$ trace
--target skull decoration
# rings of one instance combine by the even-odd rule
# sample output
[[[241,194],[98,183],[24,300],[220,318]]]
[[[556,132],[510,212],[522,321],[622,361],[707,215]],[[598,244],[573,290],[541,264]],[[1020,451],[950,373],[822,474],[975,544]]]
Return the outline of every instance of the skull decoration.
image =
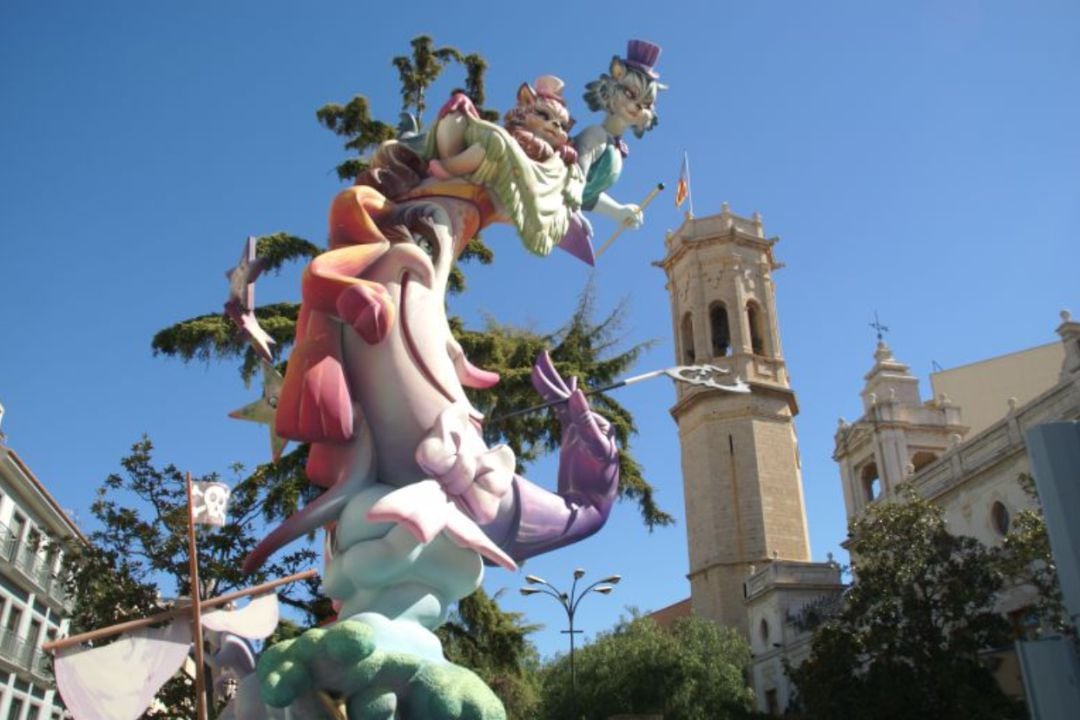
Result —
[[[194,522],[198,524],[206,524],[220,527],[224,525],[226,520],[226,508],[230,493],[229,487],[223,483],[215,482],[199,482],[192,485],[194,505],[192,510]]]

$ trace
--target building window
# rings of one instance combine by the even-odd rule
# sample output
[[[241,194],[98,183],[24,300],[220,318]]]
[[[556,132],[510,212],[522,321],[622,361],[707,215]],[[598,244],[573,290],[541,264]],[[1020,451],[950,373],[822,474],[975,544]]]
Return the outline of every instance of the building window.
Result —
[[[762,321],[763,320],[760,308],[755,302],[751,301],[746,305],[746,310],[751,339],[751,348],[754,355],[765,355],[764,337]]]
[[[730,346],[730,331],[727,311],[724,303],[715,303],[710,308],[710,320],[712,347],[712,353],[714,357],[727,356]]]
[[[684,316],[681,325],[682,351],[683,361],[685,365],[692,365],[695,361],[693,323],[691,313],[687,312]]]
[[[13,697],[11,699],[7,716],[7,720],[22,720],[21,716],[23,707],[23,701],[21,698]]]
[[[862,484],[865,497],[868,502],[873,502],[881,495],[881,486],[879,474],[876,463],[871,462],[864,466],[860,474]]]
[[[762,618],[759,625],[759,632],[761,640],[763,643],[767,644],[769,640],[769,634],[770,630],[769,625],[766,618]]]
[[[992,505],[990,514],[992,526],[997,533],[1003,537],[1008,533],[1010,526],[1010,514],[1007,507],[998,500]]]
[[[13,604],[10,608],[8,614],[4,627],[5,630],[13,636],[17,636],[21,622],[22,614],[22,609]]]

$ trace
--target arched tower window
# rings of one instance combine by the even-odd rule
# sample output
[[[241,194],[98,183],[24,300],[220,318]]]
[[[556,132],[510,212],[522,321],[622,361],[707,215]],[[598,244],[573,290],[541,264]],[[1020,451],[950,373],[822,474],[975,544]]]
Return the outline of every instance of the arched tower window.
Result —
[[[1010,526],[1010,514],[1007,507],[998,500],[992,505],[990,515],[992,524],[994,529],[999,535],[1003,537],[1009,532]]]
[[[751,349],[754,355],[765,355],[765,349],[763,327],[763,319],[761,310],[757,303],[752,301],[747,303],[746,310],[751,339]]]
[[[937,456],[933,452],[927,451],[920,451],[915,453],[911,460],[913,468],[917,472],[936,460]]]
[[[730,346],[730,331],[727,311],[724,304],[717,302],[710,307],[710,317],[712,352],[713,356],[727,356]]]
[[[875,462],[870,462],[861,469],[860,477],[865,497],[867,501],[872,502],[880,497],[881,491],[881,484],[878,470]]]
[[[691,313],[687,312],[683,317],[681,324],[682,354],[684,364],[692,365],[695,361],[693,323]]]

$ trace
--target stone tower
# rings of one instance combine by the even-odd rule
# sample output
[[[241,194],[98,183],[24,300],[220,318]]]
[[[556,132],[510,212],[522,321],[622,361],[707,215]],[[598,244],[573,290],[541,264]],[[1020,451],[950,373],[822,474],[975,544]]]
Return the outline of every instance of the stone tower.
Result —
[[[793,420],[798,410],[781,351],[772,272],[781,267],[772,257],[777,238],[766,238],[759,214],[747,219],[732,214],[725,203],[721,214],[698,219],[688,218],[680,229],[666,237],[666,256],[656,264],[666,272],[678,364],[713,364],[750,384],[749,395],[677,384],[677,400],[671,412],[679,428],[686,509],[692,612],[748,633],[743,583],[754,569],[774,560],[809,561],[809,548],[797,441]]]

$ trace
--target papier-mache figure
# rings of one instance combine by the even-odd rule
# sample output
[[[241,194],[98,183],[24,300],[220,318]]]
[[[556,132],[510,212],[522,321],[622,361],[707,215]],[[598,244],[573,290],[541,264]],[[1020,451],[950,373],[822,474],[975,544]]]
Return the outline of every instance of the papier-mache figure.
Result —
[[[638,139],[659,123],[655,107],[658,93],[668,87],[658,82],[659,76],[654,69],[661,51],[659,46],[643,40],[630,40],[626,58],[613,57],[608,73],[589,83],[584,97],[591,111],[605,111],[606,117],[601,124],[585,128],[574,140],[579,156],[579,164],[587,178],[582,200],[583,209],[604,214],[619,223],[637,227],[643,222],[641,208],[634,204],[620,204],[605,192],[617,181],[622,171],[623,161],[629,154],[629,148],[622,136],[630,129]]]
[[[515,107],[506,113],[503,123],[505,128],[533,162],[545,162],[557,154],[567,166],[576,161],[578,152],[569,141],[569,132],[574,122],[569,113],[563,95],[564,82],[556,76],[546,75],[537,78],[535,88],[524,82],[519,88]],[[436,136],[436,145],[439,158],[429,161],[429,170],[433,176],[444,179],[456,176],[466,176],[477,170],[487,155],[482,143],[476,142],[465,148],[466,127],[469,121],[480,119],[477,111],[467,96],[457,92],[441,111]]]
[[[532,383],[542,400],[553,403],[561,426],[558,478],[553,490],[520,476],[511,448],[484,442],[481,416],[463,389],[493,387],[500,376],[473,366],[450,331],[444,300],[452,265],[476,232],[498,221],[512,224],[526,249],[545,256],[580,224],[583,201],[623,222],[641,221],[638,207],[620,205],[604,194],[621,171],[620,134],[629,127],[639,134],[656,124],[652,104],[660,87],[650,69],[660,49],[647,43],[631,44],[631,53],[589,88],[609,114],[603,124],[568,142],[571,121],[558,78],[549,75],[522,86],[504,127],[481,119],[466,96],[455,94],[428,135],[384,143],[372,156],[371,167],[333,201],[329,215],[329,250],[316,257],[304,272],[296,341],[278,399],[275,426],[280,437],[310,443],[305,475],[326,491],[263,539],[244,563],[249,572],[290,541],[321,528],[326,530],[324,589],[338,613],[338,622],[268,648],[222,717],[228,720],[359,718],[367,720],[505,720],[502,704],[476,675],[447,661],[434,629],[445,621],[451,605],[479,587],[485,562],[513,570],[522,560],[579,541],[603,527],[619,490],[619,457],[611,423],[592,411],[575,378],[563,379],[546,353],[535,360]]]
[[[481,119],[470,99],[462,93],[456,93],[440,112],[438,120],[421,151],[422,156],[430,158],[427,168],[432,177],[445,181],[455,179],[481,186],[490,194],[498,219],[514,225],[527,250],[545,256],[562,240],[578,217],[584,185],[584,175],[574,161],[577,153],[569,142],[568,131],[571,121],[561,94],[563,82],[554,76],[541,76],[533,87],[523,83],[517,95],[517,106],[507,114],[506,127]]]

